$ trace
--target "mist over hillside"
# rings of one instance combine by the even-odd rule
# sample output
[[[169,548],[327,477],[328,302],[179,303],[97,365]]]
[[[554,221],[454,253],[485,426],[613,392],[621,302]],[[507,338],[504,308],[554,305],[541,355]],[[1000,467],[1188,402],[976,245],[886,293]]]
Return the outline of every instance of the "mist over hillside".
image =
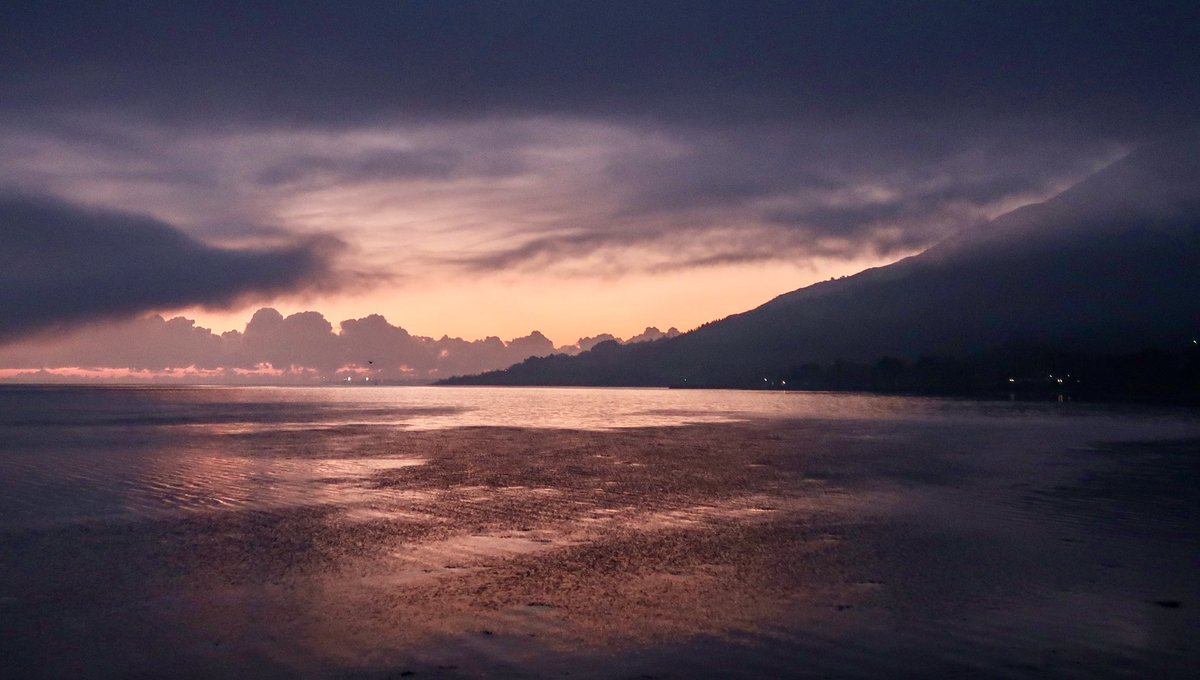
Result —
[[[606,342],[579,356],[532,359],[502,371],[453,380],[459,384],[517,384],[707,386],[749,386],[803,366],[845,362],[874,363],[886,357],[913,362],[922,357],[962,358],[1019,347],[1086,356],[1115,355],[1153,349],[1172,351],[1188,347],[1200,333],[1200,132],[1192,131],[1137,150],[1046,202],[1028,205],[954,235],[917,256],[838,280],[819,283],[780,296],[755,309],[704,325],[679,337],[626,348]]]

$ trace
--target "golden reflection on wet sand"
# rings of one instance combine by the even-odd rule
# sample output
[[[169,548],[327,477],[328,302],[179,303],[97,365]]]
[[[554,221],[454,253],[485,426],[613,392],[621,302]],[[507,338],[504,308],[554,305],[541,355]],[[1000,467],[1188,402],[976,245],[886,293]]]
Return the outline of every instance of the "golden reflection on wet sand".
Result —
[[[908,419],[896,403],[869,405],[879,417],[844,417],[845,403],[816,418],[741,417],[741,421],[594,430],[501,427],[407,428],[377,423],[313,428],[162,427],[170,434],[97,459],[43,451],[37,456],[67,463],[68,484],[38,483],[39,502],[63,507],[56,521],[39,523],[12,511],[0,536],[1,668],[22,676],[161,674],[184,666],[198,676],[436,677],[669,675],[674,677],[889,676],[972,672],[997,675],[1107,674],[1114,668],[1172,676],[1195,665],[1198,589],[1192,572],[1195,538],[1197,425],[1191,420],[981,416],[973,408],[949,417],[921,401]],[[31,491],[35,459],[13,450],[1,502]],[[1097,441],[1174,440],[1112,450]],[[105,503],[124,507],[124,514],[94,513]]]

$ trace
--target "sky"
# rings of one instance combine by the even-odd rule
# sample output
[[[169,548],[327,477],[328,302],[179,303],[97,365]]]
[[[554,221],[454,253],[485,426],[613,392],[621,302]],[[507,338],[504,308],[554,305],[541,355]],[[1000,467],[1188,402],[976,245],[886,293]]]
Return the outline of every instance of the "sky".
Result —
[[[212,334],[245,333],[255,312],[267,306],[285,317],[316,311],[337,335],[343,321],[381,315],[388,324],[420,337],[512,340],[539,331],[555,346],[607,332],[627,339],[649,326],[687,330],[811,283],[897,260],[1021,205],[1047,198],[1141,145],[1196,123],[1200,104],[1200,7],[1193,2],[602,2],[296,2],[3,3],[0,21],[0,347],[90,333],[92,346],[116,324],[181,317]],[[116,345],[90,359],[93,366],[120,365]]]

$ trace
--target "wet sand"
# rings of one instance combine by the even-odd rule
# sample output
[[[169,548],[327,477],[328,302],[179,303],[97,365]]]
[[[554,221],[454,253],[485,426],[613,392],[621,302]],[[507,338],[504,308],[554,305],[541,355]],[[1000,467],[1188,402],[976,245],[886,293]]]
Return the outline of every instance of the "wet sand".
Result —
[[[0,675],[7,677],[571,677],[598,678],[987,676],[992,677],[1188,677],[1200,664],[1200,438],[1115,440],[1102,429],[1081,440],[1078,424],[932,423],[772,420],[602,431],[476,427],[416,432],[374,424],[294,431],[196,433],[178,440],[180,450],[220,449],[213,460],[260,466],[282,485],[297,470],[312,470],[301,497],[272,493],[269,483],[228,507],[6,525],[0,533]]]

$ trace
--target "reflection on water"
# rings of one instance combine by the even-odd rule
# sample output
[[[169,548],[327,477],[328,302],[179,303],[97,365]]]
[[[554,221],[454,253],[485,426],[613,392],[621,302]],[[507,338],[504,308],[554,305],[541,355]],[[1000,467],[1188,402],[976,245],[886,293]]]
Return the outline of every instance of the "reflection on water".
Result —
[[[1195,412],[1070,404],[1014,404],[836,394],[596,389],[393,388],[5,388],[0,395],[0,676],[159,676],[184,666],[198,675],[423,677],[683,674],[689,677],[835,675],[1052,674],[1067,666],[1092,677],[1120,669],[1168,676],[1195,665],[1200,589],[1193,574],[1200,497],[1200,423]]]
[[[360,496],[359,481],[382,467],[421,463],[421,452],[389,453],[385,448],[398,431],[423,431],[470,427],[550,428],[598,431],[768,419],[788,419],[849,423],[1031,423],[1075,418],[1082,433],[1096,424],[1130,427],[1165,421],[1185,423],[1195,414],[1117,407],[965,401],[849,394],[640,389],[534,388],[92,388],[0,386],[0,423],[5,435],[0,447],[0,522],[43,522],[85,516],[148,515],[225,508],[270,508],[302,503],[345,503]],[[872,424],[862,436],[887,436]],[[1019,427],[1007,436],[1024,437]]]
[[[99,427],[202,427],[214,433],[249,432],[267,426],[274,430],[353,425],[388,425],[416,429],[489,426],[580,429],[585,430],[664,426],[754,418],[901,419],[940,417],[1013,417],[1030,418],[1113,415],[1161,416],[1164,412],[1130,406],[992,402],[838,393],[600,388],[381,387],[366,388],[100,387],[33,387],[0,385],[0,425],[10,428],[36,428],[40,438],[47,428]],[[1176,417],[1191,418],[1187,411],[1176,411]]]

